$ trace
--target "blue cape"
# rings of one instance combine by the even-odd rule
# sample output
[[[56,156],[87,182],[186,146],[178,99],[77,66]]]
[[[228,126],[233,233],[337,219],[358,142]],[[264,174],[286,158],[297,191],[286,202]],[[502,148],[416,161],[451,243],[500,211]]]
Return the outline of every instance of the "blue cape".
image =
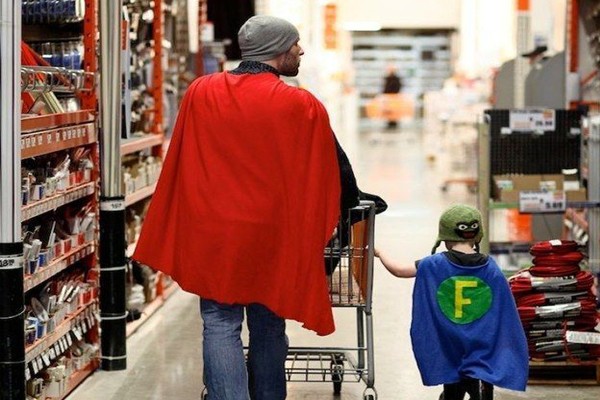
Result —
[[[413,350],[423,382],[427,386],[454,383],[465,377],[475,378],[503,388],[524,391],[528,377],[528,350],[526,338],[508,283],[495,262],[490,257],[485,265],[473,267],[460,266],[449,261],[445,255],[439,253],[422,259],[419,263],[414,287],[411,332]]]

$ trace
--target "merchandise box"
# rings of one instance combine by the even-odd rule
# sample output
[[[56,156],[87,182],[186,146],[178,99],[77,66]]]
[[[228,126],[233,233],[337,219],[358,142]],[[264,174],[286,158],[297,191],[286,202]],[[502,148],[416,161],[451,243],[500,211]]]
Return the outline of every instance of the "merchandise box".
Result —
[[[566,195],[566,198],[568,202],[582,202],[587,201],[587,192],[585,188],[579,188],[581,189],[573,190],[567,190],[565,191]]]
[[[567,201],[585,201],[587,197],[585,189],[568,190],[575,187],[573,184],[565,185],[565,176],[562,174],[507,174],[503,175],[494,175],[493,179],[492,198],[496,201],[504,203],[519,203],[519,191],[544,191],[565,190]],[[571,177],[566,179],[571,182]]]

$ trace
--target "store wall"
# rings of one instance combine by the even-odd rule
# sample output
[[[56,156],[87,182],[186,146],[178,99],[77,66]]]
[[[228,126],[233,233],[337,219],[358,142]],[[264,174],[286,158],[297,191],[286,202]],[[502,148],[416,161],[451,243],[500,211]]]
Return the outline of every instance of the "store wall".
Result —
[[[340,20],[344,24],[369,21],[378,23],[384,28],[458,28],[460,24],[460,12],[461,0],[422,0],[418,1],[410,0],[344,0],[339,2],[340,8]]]
[[[517,13],[514,1],[462,0],[461,9],[460,38],[459,58],[457,64],[457,70],[469,76],[486,76],[492,68],[496,68],[506,61],[517,56],[516,29],[516,21]],[[530,41],[533,47],[537,45],[547,45],[549,54],[556,54],[564,49],[566,9],[567,0],[531,0],[529,13],[530,21]]]

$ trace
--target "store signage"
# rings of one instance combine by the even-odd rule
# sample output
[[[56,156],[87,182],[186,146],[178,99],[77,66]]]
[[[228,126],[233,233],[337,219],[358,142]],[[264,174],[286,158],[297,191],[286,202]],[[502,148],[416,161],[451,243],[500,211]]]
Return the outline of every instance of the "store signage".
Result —
[[[566,195],[564,191],[521,191],[519,194],[519,211],[522,213],[544,213],[563,212],[566,208]]]
[[[337,48],[337,5],[333,4],[327,4],[324,8],[324,45],[325,49],[329,50],[333,50]]]
[[[509,116],[509,129],[514,132],[549,131],[554,131],[556,128],[555,110],[551,109],[546,109],[542,110],[511,110]]]
[[[600,332],[590,332],[570,331],[566,331],[565,337],[568,343],[592,344],[600,345]]]

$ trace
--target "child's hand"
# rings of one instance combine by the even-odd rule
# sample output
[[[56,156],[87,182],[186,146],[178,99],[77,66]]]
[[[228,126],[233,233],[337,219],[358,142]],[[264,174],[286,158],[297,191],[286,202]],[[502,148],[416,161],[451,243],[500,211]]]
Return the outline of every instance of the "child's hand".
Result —
[[[389,256],[379,250],[378,248],[374,247],[374,256],[380,259],[383,266],[393,275],[397,277],[406,278],[411,278],[416,276],[416,269],[415,265],[404,265],[400,264],[393,260],[391,260]]]

